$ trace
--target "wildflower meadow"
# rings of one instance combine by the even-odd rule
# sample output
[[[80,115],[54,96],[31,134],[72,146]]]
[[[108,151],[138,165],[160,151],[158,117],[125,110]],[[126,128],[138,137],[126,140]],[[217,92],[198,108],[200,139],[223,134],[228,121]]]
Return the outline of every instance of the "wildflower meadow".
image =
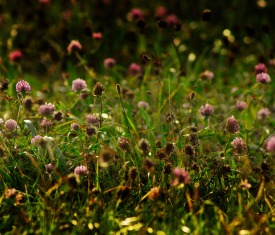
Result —
[[[49,0],[0,0],[0,234],[107,234],[111,235],[142,234],[170,235],[184,234],[205,235],[209,234],[246,235],[275,234],[275,32],[273,14],[275,2],[266,0],[194,1],[94,0],[90,1],[78,0],[57,1]]]

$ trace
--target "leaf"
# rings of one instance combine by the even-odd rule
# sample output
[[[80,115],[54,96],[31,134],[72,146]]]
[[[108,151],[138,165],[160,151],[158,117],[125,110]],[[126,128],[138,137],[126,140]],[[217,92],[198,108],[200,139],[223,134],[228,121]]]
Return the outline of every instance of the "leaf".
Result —
[[[33,137],[37,135],[37,132],[34,126],[30,120],[24,120],[24,122],[28,127],[30,130],[32,134],[32,138]]]

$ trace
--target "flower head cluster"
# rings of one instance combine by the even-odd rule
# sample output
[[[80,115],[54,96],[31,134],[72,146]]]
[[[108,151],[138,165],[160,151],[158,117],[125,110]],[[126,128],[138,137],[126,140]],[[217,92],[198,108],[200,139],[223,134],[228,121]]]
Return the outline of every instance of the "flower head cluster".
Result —
[[[39,113],[42,115],[49,116],[53,114],[55,107],[52,103],[45,103],[45,104],[40,106],[39,109]]]
[[[112,58],[107,58],[103,61],[105,62],[103,63],[105,68],[107,69],[111,69],[115,66],[116,62],[116,60]]]
[[[87,124],[88,123],[94,125],[98,124],[99,122],[99,121],[96,115],[90,114],[89,113],[86,117]]]
[[[137,105],[140,109],[141,108],[145,109],[149,108],[149,104],[147,102],[143,101],[139,101]]]
[[[240,128],[238,122],[234,117],[235,116],[232,116],[228,118],[226,122],[226,130],[230,133],[234,134],[239,132]]]
[[[135,63],[131,63],[129,67],[129,73],[132,77],[133,76],[141,75],[142,71],[141,66]]]
[[[259,73],[256,75],[256,79],[258,83],[265,84],[270,83],[271,80],[269,75],[266,73]]]
[[[266,142],[266,150],[269,152],[273,152],[274,154],[275,150],[275,136],[273,136],[269,137],[269,138]]]
[[[16,88],[16,92],[21,93],[26,93],[31,91],[31,87],[30,87],[29,83],[23,80],[22,80],[18,82],[17,81]]]
[[[233,153],[236,155],[246,154],[247,150],[246,143],[242,138],[238,137],[234,139],[231,144],[232,144],[233,149]]]
[[[87,175],[88,173],[88,171],[86,167],[82,165],[78,166],[74,169],[74,174],[79,175]]]
[[[101,40],[103,36],[101,32],[94,32],[92,35],[92,37],[96,40]]]
[[[128,18],[131,20],[137,20],[143,18],[143,14],[141,10],[142,9],[137,8],[133,8],[129,13]]]
[[[201,115],[207,117],[211,115],[212,113],[213,115],[214,110],[213,106],[212,106],[208,104],[204,104],[206,105],[202,105],[200,108]]]
[[[77,123],[72,123],[71,126],[71,130],[74,131],[78,131],[80,129],[80,125]]]
[[[78,40],[72,40],[68,46],[67,49],[69,54],[70,54],[74,51],[81,50],[82,48],[82,46]]]
[[[45,144],[45,141],[43,137],[39,135],[37,135],[33,137],[31,141],[31,144],[37,146],[41,146]]]
[[[75,79],[72,83],[72,91],[77,92],[79,92],[86,89],[87,87],[86,81],[82,79],[78,78],[79,79]]]
[[[175,177],[173,182],[173,186],[176,186],[183,183],[185,184],[189,184],[190,182],[190,178],[189,173],[182,168],[176,167],[173,172],[174,173],[174,177]]]
[[[17,127],[17,122],[16,121],[12,119],[8,119],[5,123],[5,129],[9,132],[15,131]]]
[[[12,51],[9,55],[9,58],[11,62],[18,62],[22,59],[23,55],[21,51],[19,50],[14,50],[16,51]]]
[[[262,63],[260,63],[258,64],[254,67],[255,76],[256,75],[260,73],[267,73],[268,71],[266,65]]]
[[[214,77],[214,73],[208,70],[203,71],[200,75],[200,78],[204,80],[212,80]]]
[[[237,101],[235,105],[235,109],[241,112],[242,111],[247,108],[246,102],[242,101]]]
[[[257,116],[259,120],[264,119],[270,116],[271,113],[270,112],[267,108],[263,108],[259,110]]]
[[[94,96],[102,96],[102,94],[103,94],[105,90],[101,82],[97,82],[94,87],[93,92]]]

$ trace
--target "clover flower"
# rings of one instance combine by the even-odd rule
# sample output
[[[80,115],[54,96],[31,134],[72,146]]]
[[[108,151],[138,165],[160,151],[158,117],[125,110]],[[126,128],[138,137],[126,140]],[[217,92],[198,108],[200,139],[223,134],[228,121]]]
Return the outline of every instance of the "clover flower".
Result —
[[[74,169],[74,174],[79,175],[87,175],[88,173],[88,171],[86,167],[82,165],[78,166]]]
[[[271,138],[270,136],[266,142],[266,150],[269,152],[275,152],[275,136],[271,136]]]
[[[116,60],[112,58],[106,58],[103,63],[105,68],[107,69],[111,69],[115,66],[116,62]]]
[[[133,76],[140,75],[142,72],[141,66],[135,63],[131,63],[129,67],[129,74]]]
[[[257,115],[258,119],[261,119],[259,120],[269,117],[271,113],[270,112],[267,108],[263,108],[259,110]]]
[[[235,155],[246,154],[247,149],[246,144],[246,143],[242,138],[238,137],[234,139],[231,144],[233,148],[233,152]]]
[[[70,54],[74,51],[81,50],[82,48],[82,46],[78,40],[72,40],[68,46],[67,49],[69,54]]]
[[[21,93],[26,93],[31,91],[31,87],[30,87],[29,83],[23,80],[22,80],[18,82],[17,81],[16,88],[16,92]]]
[[[235,109],[241,112],[242,111],[247,108],[246,102],[242,101],[237,101],[234,107],[235,107]]]
[[[271,80],[269,75],[266,73],[260,73],[256,75],[256,79],[258,83],[265,84],[270,83]]]
[[[8,119],[5,123],[5,129],[9,132],[15,131],[17,127],[17,122],[16,121],[12,119]]]
[[[239,132],[240,128],[238,122],[234,117],[235,116],[232,116],[228,118],[226,122],[226,130],[230,133],[234,134]]]
[[[54,113],[55,106],[51,103],[45,103],[45,104],[40,106],[39,108],[39,112],[42,116],[43,115],[47,116],[52,115],[53,111]]]
[[[267,73],[268,71],[266,65],[262,63],[258,63],[260,64],[257,64],[254,68],[255,75],[262,73]]]
[[[22,59],[23,55],[21,51],[19,50],[14,50],[16,51],[12,51],[9,55],[9,58],[11,62],[18,62]]]
[[[173,172],[174,173],[174,177],[175,177],[173,182],[173,186],[176,186],[183,183],[185,184],[189,184],[190,182],[190,178],[189,173],[182,168],[176,167]]]
[[[72,82],[72,91],[77,92],[79,92],[86,89],[87,87],[86,81],[82,79],[79,78],[75,80]]]
[[[213,115],[214,110],[213,106],[212,106],[208,104],[204,104],[206,105],[202,105],[200,108],[200,111],[201,115],[207,117],[211,115],[212,113]]]

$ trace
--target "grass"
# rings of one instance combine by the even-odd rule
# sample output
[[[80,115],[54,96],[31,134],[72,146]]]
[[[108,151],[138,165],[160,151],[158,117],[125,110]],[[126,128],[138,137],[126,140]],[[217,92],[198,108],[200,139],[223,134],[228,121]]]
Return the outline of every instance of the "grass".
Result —
[[[272,32],[263,36],[246,35],[244,31],[235,31],[234,24],[239,24],[225,9],[226,19],[221,18],[218,6],[212,6],[213,17],[222,20],[220,26],[191,17],[166,28],[158,21],[149,16],[157,6],[143,7],[144,1],[112,9],[112,1],[106,5],[104,11],[96,11],[102,3],[88,5],[81,1],[77,3],[68,3],[64,7],[59,3],[30,5],[35,11],[30,16],[27,10],[19,14],[13,4],[3,3],[3,16],[7,23],[4,27],[1,52],[1,87],[0,196],[0,234],[227,234],[271,234],[275,233],[274,180],[274,147],[268,147],[274,135],[274,63],[269,51]],[[267,84],[257,82],[254,67],[260,62],[264,62],[272,81]],[[141,7],[146,26],[126,15],[135,7]],[[80,25],[84,27],[86,34],[91,29],[102,32],[103,38],[99,40],[81,34]],[[31,92],[16,92],[16,86],[21,79],[27,81],[31,87]],[[184,2],[174,9],[172,1],[168,13],[188,12],[189,6]],[[86,81],[87,89],[73,91],[72,84],[79,77]],[[78,39],[84,48],[68,53],[67,47],[73,39]],[[104,67],[103,60],[111,55],[117,61],[112,69]],[[7,56],[18,47],[24,54],[17,60]],[[210,104],[215,111],[207,116],[200,110],[206,104]],[[41,107],[46,103],[55,105],[53,111],[43,112]],[[238,100],[244,101],[246,107],[240,111],[234,106]],[[264,11],[268,12],[272,5],[262,8],[250,6],[256,12]],[[24,46],[29,34],[35,28],[35,33],[28,46]],[[140,66],[134,74],[128,66],[135,62]],[[39,30],[39,23],[29,19],[38,19],[42,25],[48,25],[48,30]],[[207,1],[202,1],[194,12],[205,9]],[[236,147],[233,143],[237,137],[242,139],[242,146]],[[34,42],[40,34],[44,35],[42,44]],[[206,70],[213,72],[214,79],[203,75]],[[110,24],[117,30],[117,42],[114,38]],[[9,118],[17,122],[16,126],[8,125]],[[88,17],[91,12],[96,16],[92,22]],[[265,115],[258,115],[263,108],[267,108]],[[235,120],[231,126],[229,119],[233,115]],[[260,29],[260,22],[255,22],[255,28]],[[105,13],[112,14],[112,20],[106,17]],[[246,17],[254,23],[252,15]],[[238,19],[243,17],[238,10]],[[45,18],[39,18],[39,14],[44,14]],[[60,13],[64,15],[60,18],[56,17]],[[268,23],[268,13],[264,18]],[[249,27],[247,34],[253,30]]]

